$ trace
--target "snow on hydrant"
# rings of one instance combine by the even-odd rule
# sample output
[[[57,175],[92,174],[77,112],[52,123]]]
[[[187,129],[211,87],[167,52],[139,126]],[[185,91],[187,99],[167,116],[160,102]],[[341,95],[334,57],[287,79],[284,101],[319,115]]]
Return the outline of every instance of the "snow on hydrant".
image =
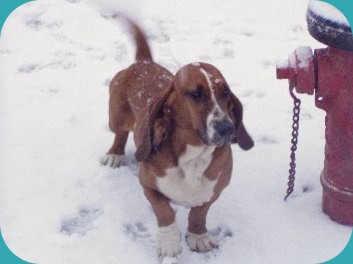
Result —
[[[330,218],[339,223],[347,225],[353,225],[353,40],[352,31],[345,17],[334,7],[324,2],[312,0],[309,4],[307,15],[308,28],[311,35],[320,42],[329,46],[323,49],[316,49],[313,53],[310,47],[300,47],[290,55],[288,61],[277,65],[277,79],[289,79],[290,92],[295,101],[295,107],[293,123],[293,133],[291,162],[289,186],[287,193],[287,198],[293,190],[295,169],[295,154],[298,132],[298,125],[300,100],[295,97],[293,90],[299,93],[304,93],[315,96],[315,105],[326,112],[325,124],[326,128],[325,135],[326,139],[324,168],[321,174],[321,183],[323,187],[323,197],[322,206],[323,210]]]

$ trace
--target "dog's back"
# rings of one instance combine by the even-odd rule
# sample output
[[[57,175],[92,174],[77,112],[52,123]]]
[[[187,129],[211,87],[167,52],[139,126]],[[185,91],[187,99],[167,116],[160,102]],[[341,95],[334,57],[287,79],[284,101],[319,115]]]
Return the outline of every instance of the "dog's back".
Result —
[[[145,35],[135,22],[128,18],[122,15],[116,15],[112,18],[122,18],[126,23],[134,39],[136,50],[135,62],[127,68],[117,73],[110,83],[109,114],[109,127],[117,136],[113,145],[108,152],[103,164],[109,164],[114,167],[120,166],[124,153],[124,149],[126,142],[128,133],[134,130],[135,123],[143,123],[149,113],[148,108],[161,94],[166,89],[171,85],[173,78],[173,74],[163,67],[153,62],[152,54]]]

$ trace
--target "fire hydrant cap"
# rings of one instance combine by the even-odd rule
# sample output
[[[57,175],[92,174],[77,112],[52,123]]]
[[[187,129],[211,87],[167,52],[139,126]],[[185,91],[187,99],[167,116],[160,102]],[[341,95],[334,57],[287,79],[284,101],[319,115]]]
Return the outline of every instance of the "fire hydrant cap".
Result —
[[[308,29],[311,35],[317,40],[322,43],[330,46],[335,48],[353,51],[353,37],[351,28],[349,24],[343,15],[334,7],[324,2],[315,0],[311,0],[309,3],[307,13],[307,19]]]

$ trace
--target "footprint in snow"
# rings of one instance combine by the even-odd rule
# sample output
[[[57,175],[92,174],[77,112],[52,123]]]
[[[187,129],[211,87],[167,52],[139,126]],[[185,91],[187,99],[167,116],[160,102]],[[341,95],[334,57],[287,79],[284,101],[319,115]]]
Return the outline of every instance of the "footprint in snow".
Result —
[[[274,138],[266,135],[262,135],[264,136],[260,137],[257,141],[265,145],[269,145],[276,144],[279,142]]]
[[[0,49],[0,53],[1,55],[4,54],[9,54],[12,52],[10,50],[6,49]]]
[[[302,192],[305,193],[309,193],[314,191],[315,189],[315,187],[314,186],[310,184],[305,184],[307,185],[302,186]]]
[[[44,24],[40,19],[35,18],[33,19],[32,19],[26,22],[26,26],[35,30],[41,30]]]
[[[38,69],[39,65],[33,64],[29,64],[27,65],[21,66],[18,71],[20,73],[30,73]]]
[[[233,231],[229,228],[225,226],[219,226],[213,229],[209,230],[209,233],[219,242],[223,242],[226,238],[233,237]]]
[[[247,37],[252,37],[256,34],[254,32],[248,31],[244,31],[240,32],[240,35]]]
[[[96,208],[81,208],[77,216],[67,218],[62,221],[60,232],[69,236],[76,233],[76,234],[85,235],[90,230],[94,228],[93,222],[100,217],[103,213],[102,209]]]
[[[138,239],[146,239],[150,240],[152,236],[151,235],[148,230],[147,227],[145,227],[143,223],[139,222],[137,222],[133,224],[126,224],[123,226],[124,228],[125,233],[134,241],[135,241]]]
[[[293,25],[288,28],[295,33],[301,33],[305,30],[304,29],[301,25]]]
[[[68,70],[76,67],[76,65],[75,61],[68,59],[63,59],[65,60],[61,60],[53,61],[49,63],[43,65],[33,64],[27,64],[22,66],[18,69],[18,73],[25,73],[23,74],[31,73],[36,71],[40,71],[48,68],[54,70],[58,70],[56,69],[63,70]]]

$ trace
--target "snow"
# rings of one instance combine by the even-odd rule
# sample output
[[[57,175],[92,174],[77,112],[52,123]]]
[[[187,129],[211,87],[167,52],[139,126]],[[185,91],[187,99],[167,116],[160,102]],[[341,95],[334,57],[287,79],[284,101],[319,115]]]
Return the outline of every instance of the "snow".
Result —
[[[263,1],[251,0],[225,1],[207,0],[155,0],[135,2],[106,0],[101,2],[84,0],[41,0],[26,4],[12,13],[4,25],[0,42],[1,81],[0,98],[0,169],[0,222],[5,241],[18,256],[35,263],[120,263],[156,263],[156,220],[138,182],[138,166],[133,156],[135,148],[130,136],[127,147],[126,165],[116,170],[102,166],[98,162],[113,142],[113,135],[108,128],[108,84],[115,73],[132,63],[135,55],[131,37],[121,23],[108,18],[118,8],[138,20],[149,37],[155,60],[174,73],[183,65],[196,61],[211,63],[221,70],[232,90],[244,104],[244,122],[257,145],[248,152],[241,151],[238,146],[233,146],[234,166],[232,181],[215,204],[211,207],[208,217],[208,228],[220,245],[219,249],[203,254],[192,252],[188,249],[185,240],[188,210],[176,205],[177,223],[181,230],[183,251],[178,260],[179,263],[319,263],[335,256],[347,245],[352,229],[332,222],[321,210],[322,189],[319,178],[323,166],[324,150],[324,112],[315,108],[312,97],[301,94],[302,103],[295,192],[287,201],[283,202],[287,181],[292,113],[292,102],[288,92],[288,82],[275,79],[275,62],[284,60],[297,46],[308,45],[314,48],[323,47],[307,33],[305,18],[307,0],[275,0]]]
[[[279,69],[287,69],[291,64],[292,63],[288,60],[284,60],[277,62],[276,67]]]
[[[296,49],[296,52],[298,59],[300,62],[298,66],[301,68],[307,69],[307,68],[309,65],[310,60],[313,58],[313,53],[310,47],[305,46],[301,46]]]
[[[345,16],[342,14],[340,10],[328,3],[318,0],[310,0],[308,8],[316,14],[317,14],[331,21],[335,22],[339,24],[343,24],[349,27],[349,23]]]

